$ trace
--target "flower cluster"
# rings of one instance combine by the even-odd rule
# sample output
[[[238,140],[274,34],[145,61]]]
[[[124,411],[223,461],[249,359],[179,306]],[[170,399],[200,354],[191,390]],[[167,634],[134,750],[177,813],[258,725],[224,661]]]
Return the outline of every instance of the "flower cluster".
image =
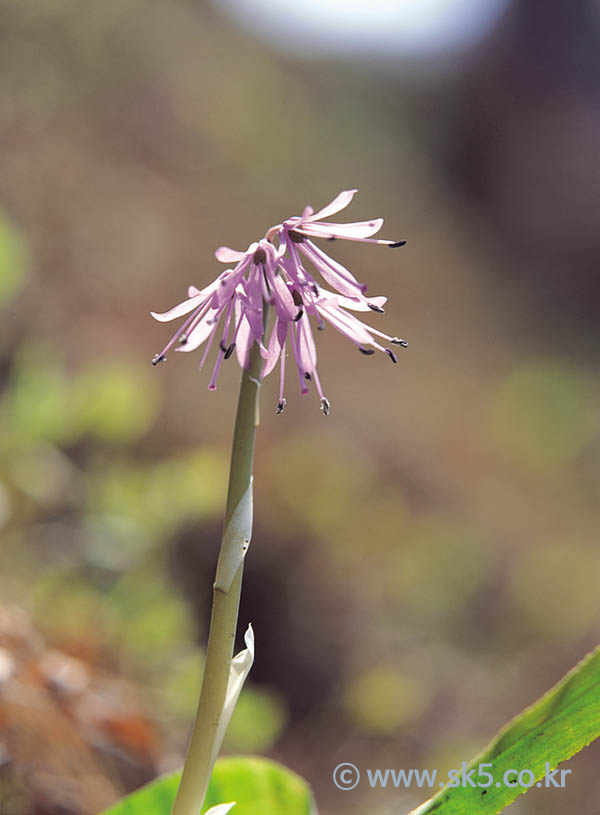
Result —
[[[377,350],[385,352],[394,364],[398,359],[393,351],[383,346],[379,340],[405,347],[408,343],[396,337],[391,337],[359,320],[352,312],[382,312],[386,297],[367,297],[365,284],[359,283],[349,270],[333,259],[314,243],[313,238],[331,241],[339,239],[384,245],[393,248],[403,245],[406,241],[391,241],[372,238],[384,224],[382,219],[343,224],[327,223],[323,220],[336,214],[350,203],[357,190],[342,191],[332,202],[316,213],[307,206],[301,216],[294,216],[268,230],[265,237],[242,252],[221,246],[215,254],[218,261],[231,266],[201,291],[192,285],[188,291],[188,299],[166,312],[151,315],[160,322],[188,316],[161,352],[153,358],[154,365],[165,360],[167,351],[174,346],[177,351],[190,352],[205,344],[200,364],[203,368],[215,338],[219,336],[219,350],[208,388],[214,391],[221,364],[235,352],[241,367],[247,367],[251,347],[257,342],[263,361],[262,378],[266,376],[280,363],[280,390],[277,412],[281,414],[286,403],[284,394],[287,345],[292,349],[302,394],[308,392],[308,383],[314,382],[324,415],[329,414],[330,404],[324,394],[317,371],[317,355],[312,323],[320,330],[328,323],[353,342],[361,353],[371,355]],[[265,311],[266,303],[274,309],[274,322],[267,342]],[[331,289],[326,289],[315,279],[314,270]]]

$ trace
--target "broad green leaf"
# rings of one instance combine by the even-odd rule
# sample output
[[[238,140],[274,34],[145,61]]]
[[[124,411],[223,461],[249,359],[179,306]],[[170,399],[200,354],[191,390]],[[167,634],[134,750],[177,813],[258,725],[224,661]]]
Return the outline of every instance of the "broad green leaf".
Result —
[[[176,792],[180,776],[180,772],[175,772],[152,781],[131,794],[125,797],[103,813],[103,815],[169,815]]]
[[[203,812],[226,802],[236,802],[231,815],[316,815],[311,790],[305,781],[299,776],[281,765],[267,759],[254,757],[227,757],[217,761],[211,779]],[[169,815],[181,774],[177,772],[154,781],[128,796],[106,811],[103,815]]]
[[[476,768],[472,778],[477,787],[465,785],[446,787],[411,813],[412,815],[491,815],[500,812],[518,796],[532,786],[554,786],[546,776],[546,766],[551,771],[600,736],[600,648],[586,657],[546,694],[506,725],[486,748],[468,764],[467,771]],[[504,775],[508,770],[530,770],[533,775],[524,774],[523,783],[512,787],[503,783]],[[560,770],[554,777],[554,783],[560,784]],[[512,783],[516,781],[514,773],[507,779]],[[492,782],[482,773],[490,773],[493,778]],[[480,768],[482,764],[493,765]]]

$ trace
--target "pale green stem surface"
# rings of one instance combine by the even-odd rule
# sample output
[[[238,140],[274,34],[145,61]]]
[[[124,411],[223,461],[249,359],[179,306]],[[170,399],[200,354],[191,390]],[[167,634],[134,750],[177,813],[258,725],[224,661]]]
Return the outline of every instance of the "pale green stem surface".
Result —
[[[214,748],[219,723],[225,703],[237,625],[243,570],[242,562],[228,591],[213,587],[213,604],[202,688],[192,736],[176,797],[172,809],[172,815],[200,815],[216,756]],[[249,369],[243,371],[234,432],[224,529],[226,529],[234,511],[251,484],[255,432],[258,421],[258,397],[260,386],[261,359],[258,346],[254,345],[251,352]],[[224,557],[222,541],[219,561]]]

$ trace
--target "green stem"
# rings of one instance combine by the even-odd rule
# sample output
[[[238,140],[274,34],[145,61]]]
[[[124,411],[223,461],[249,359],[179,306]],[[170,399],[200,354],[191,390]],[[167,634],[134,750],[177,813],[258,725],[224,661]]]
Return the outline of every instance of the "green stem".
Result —
[[[180,783],[172,810],[172,815],[200,815],[213,767],[216,735],[225,702],[237,625],[243,570],[242,562],[228,591],[213,586],[213,604],[202,688],[193,732]],[[226,529],[235,509],[251,484],[255,432],[258,421],[258,402],[261,362],[258,346],[254,345],[250,355],[249,369],[243,371],[234,432],[224,529]],[[219,561],[225,555],[222,541]]]

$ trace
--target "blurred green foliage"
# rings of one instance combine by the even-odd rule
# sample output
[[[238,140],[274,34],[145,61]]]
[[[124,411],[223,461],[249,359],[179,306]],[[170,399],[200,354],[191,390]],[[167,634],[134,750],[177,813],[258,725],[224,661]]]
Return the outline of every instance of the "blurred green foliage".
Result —
[[[593,440],[598,431],[597,390],[586,375],[569,362],[558,359],[530,360],[518,366],[502,384],[493,402],[492,421],[492,435],[503,451],[520,465],[541,474],[556,472],[570,463],[582,449]]]
[[[28,249],[26,241],[14,225],[0,212],[0,306],[6,306],[19,292],[25,284],[29,273],[30,261]]]

